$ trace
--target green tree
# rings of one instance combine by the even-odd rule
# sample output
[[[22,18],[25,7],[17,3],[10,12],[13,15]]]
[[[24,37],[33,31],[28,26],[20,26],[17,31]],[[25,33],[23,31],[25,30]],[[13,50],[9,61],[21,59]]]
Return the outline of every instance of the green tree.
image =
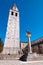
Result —
[[[4,51],[3,50],[3,43],[1,37],[0,39],[0,52]]]

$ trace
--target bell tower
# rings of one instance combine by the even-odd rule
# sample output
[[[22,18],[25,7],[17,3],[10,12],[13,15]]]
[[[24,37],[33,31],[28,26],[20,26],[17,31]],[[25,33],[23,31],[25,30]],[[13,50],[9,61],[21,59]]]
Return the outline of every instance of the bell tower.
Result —
[[[20,36],[19,29],[19,13],[18,9],[16,5],[12,5],[14,6],[10,9],[9,14],[8,22],[7,27],[5,40],[4,45],[3,53],[6,54],[10,54],[8,53],[13,54],[18,54],[18,52],[20,48],[20,41],[19,34]]]

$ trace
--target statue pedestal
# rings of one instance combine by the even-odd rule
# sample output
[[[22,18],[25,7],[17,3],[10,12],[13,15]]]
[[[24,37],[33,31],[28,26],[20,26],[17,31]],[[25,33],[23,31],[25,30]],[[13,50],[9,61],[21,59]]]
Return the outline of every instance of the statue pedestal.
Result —
[[[37,59],[39,56],[37,53],[30,53],[32,54],[29,53],[27,57],[27,61],[32,61],[33,59],[33,61]]]

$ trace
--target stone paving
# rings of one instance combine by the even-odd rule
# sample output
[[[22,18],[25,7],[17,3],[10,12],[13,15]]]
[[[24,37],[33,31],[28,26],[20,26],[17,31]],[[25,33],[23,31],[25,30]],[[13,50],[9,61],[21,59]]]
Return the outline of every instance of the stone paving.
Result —
[[[43,65],[43,61],[30,61],[24,62],[17,60],[0,60],[0,65]]]
[[[34,58],[30,60],[29,58],[28,60],[23,62],[23,61],[17,60],[17,58],[16,59],[4,59],[2,60],[2,59],[0,59],[0,65],[43,65],[43,55],[40,55],[39,57],[36,58]],[[14,56],[12,57],[13,58]],[[4,56],[5,57],[5,56]],[[11,56],[10,56],[11,57]]]

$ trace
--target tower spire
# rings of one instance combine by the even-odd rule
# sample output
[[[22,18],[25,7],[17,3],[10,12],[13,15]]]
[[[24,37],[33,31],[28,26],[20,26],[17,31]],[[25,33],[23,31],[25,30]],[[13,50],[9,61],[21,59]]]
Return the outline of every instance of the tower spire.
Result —
[[[18,11],[18,9],[16,5],[17,4],[14,4],[11,9],[14,10]]]
[[[13,5],[13,10],[17,9],[16,8],[16,4]]]

